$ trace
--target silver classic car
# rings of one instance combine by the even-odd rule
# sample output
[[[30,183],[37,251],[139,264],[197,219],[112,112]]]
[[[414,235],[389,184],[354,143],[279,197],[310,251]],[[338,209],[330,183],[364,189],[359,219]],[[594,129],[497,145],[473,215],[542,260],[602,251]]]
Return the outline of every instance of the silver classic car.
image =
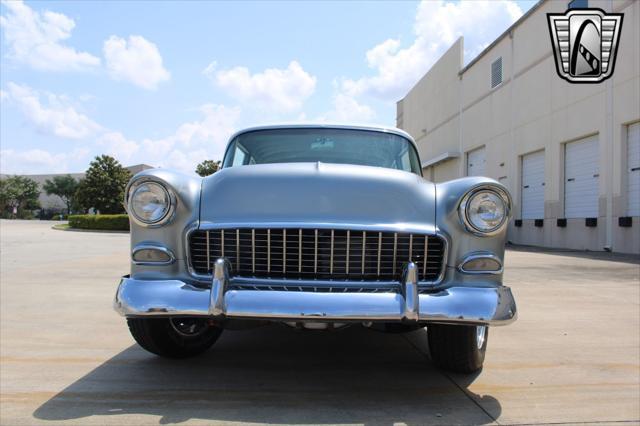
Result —
[[[504,186],[486,177],[470,177],[437,184],[424,180],[414,139],[399,129],[321,124],[254,127],[239,132],[230,139],[220,171],[202,179],[163,169],[148,169],[134,176],[126,188],[125,203],[131,222],[131,273],[121,279],[113,306],[126,319],[132,336],[144,349],[162,356],[180,358],[198,354],[210,348],[225,328],[237,328],[274,322],[305,329],[332,329],[357,325],[390,332],[408,331],[426,327],[431,357],[441,368],[468,373],[482,368],[488,339],[488,327],[508,324],[516,319],[516,305],[510,289],[502,285],[504,243],[512,202]]]

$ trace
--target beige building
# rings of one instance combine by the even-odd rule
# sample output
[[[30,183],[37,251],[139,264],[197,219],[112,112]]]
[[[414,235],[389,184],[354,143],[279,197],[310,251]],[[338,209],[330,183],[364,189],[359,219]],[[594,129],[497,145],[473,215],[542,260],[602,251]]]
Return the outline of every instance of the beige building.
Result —
[[[409,132],[417,140],[425,176],[436,182],[472,175],[490,176],[510,188],[515,204],[508,238],[514,243],[548,247],[640,253],[640,0],[609,1],[589,0],[587,6],[624,14],[614,75],[600,84],[570,84],[557,75],[547,23],[547,13],[565,13],[569,2],[542,0],[467,65],[463,66],[463,38],[459,39],[397,105],[397,126]]]

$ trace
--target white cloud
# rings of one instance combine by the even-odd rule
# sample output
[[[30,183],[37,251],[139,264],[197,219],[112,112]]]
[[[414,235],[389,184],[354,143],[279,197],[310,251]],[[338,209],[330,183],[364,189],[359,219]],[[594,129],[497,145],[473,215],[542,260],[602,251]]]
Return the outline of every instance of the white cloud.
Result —
[[[334,108],[317,119],[320,121],[346,122],[353,123],[365,123],[370,122],[376,117],[376,113],[370,106],[359,103],[356,99],[342,93],[339,93],[334,96],[333,102]]]
[[[251,74],[247,68],[240,66],[225,70],[216,70],[216,62],[212,63],[202,72],[230,96],[246,105],[263,109],[276,113],[285,113],[299,110],[306,99],[314,93],[317,79],[305,71],[297,61],[292,61],[286,69],[270,68],[260,73]]]
[[[17,105],[27,120],[40,132],[68,139],[83,139],[99,131],[101,127],[85,115],[77,111],[66,96],[47,93],[42,94],[28,86],[11,82],[7,83],[8,90],[4,98]],[[41,98],[45,98],[46,102],[42,103]]]
[[[196,164],[206,159],[221,160],[229,137],[235,132],[240,115],[240,109],[236,107],[228,107],[223,105],[205,104],[200,109],[202,120],[185,123],[179,126],[174,134],[160,139],[145,139],[140,143],[141,151],[145,155],[137,157],[142,161],[153,164],[157,166],[174,168],[190,172],[194,171]]]
[[[22,151],[17,151],[12,149],[0,150],[0,173],[5,174],[24,174],[47,173],[59,173],[68,172],[70,162],[84,159],[88,159],[89,150],[85,148],[79,148],[67,153],[53,153],[40,149],[33,149]]]
[[[406,93],[428,70],[443,53],[462,35],[465,39],[465,58],[472,58],[496,38],[524,13],[514,1],[468,1],[452,2],[423,0],[419,5],[414,25],[415,39],[411,45],[403,48],[400,39],[388,39],[366,52],[367,64],[376,73],[372,76],[367,76],[354,80],[345,78],[342,82],[342,91],[351,96],[370,95],[389,101],[396,101]]]
[[[49,11],[39,12],[33,10],[21,0],[14,0],[1,2],[8,12],[8,14],[0,16],[0,25],[3,31],[4,42],[8,47],[7,56],[18,62],[26,64],[37,70],[54,71],[76,71],[89,69],[100,65],[100,59],[86,52],[82,52],[61,43],[70,37],[75,24],[74,20],[62,14]]]
[[[122,133],[118,132],[108,132],[103,134],[98,138],[97,143],[99,147],[104,148],[102,152],[117,158],[122,163],[128,163],[131,159],[139,150],[139,144],[134,141],[126,139]]]
[[[122,80],[130,82],[138,86],[148,90],[155,90],[160,83],[170,79],[170,73],[163,67],[163,61],[157,46],[153,43],[140,36],[133,35],[127,40],[116,36],[112,36],[104,42],[103,50],[106,62],[106,66],[111,77],[116,80]]]
[[[206,104],[200,107],[201,119],[181,124],[174,133],[163,138],[155,139],[143,139],[139,141],[127,139],[122,133],[114,131],[108,131],[99,136],[96,142],[96,148],[97,152],[109,154],[124,164],[145,163],[156,166],[182,170],[186,172],[193,173],[197,164],[206,159],[221,160],[229,137],[235,132],[240,115],[240,109],[227,107],[223,105]]]

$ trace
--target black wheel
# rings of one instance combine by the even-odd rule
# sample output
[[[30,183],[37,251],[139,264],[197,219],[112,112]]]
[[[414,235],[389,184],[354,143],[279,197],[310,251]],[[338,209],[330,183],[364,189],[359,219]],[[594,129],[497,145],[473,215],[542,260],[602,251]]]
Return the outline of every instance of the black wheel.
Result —
[[[144,319],[137,318],[133,319],[126,319],[130,332],[138,344],[146,350],[159,356],[171,358],[184,358],[197,355],[209,349],[221,334],[222,328],[210,325],[207,319],[199,318],[156,318]]]
[[[433,324],[427,327],[428,340],[431,357],[434,363],[441,368],[455,372],[462,373],[472,373],[481,369],[483,365],[488,339],[488,327],[484,326],[476,326]]]

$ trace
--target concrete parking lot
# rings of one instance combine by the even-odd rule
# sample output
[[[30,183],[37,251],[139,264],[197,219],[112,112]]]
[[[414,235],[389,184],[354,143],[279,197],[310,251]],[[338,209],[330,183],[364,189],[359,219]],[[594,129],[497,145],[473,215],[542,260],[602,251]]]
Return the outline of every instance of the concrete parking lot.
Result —
[[[209,353],[191,360],[173,361],[156,358],[135,345],[123,320],[112,311],[111,303],[118,279],[128,269],[128,235],[54,231],[48,222],[1,221],[0,330],[0,423],[4,425],[61,424],[98,425],[272,423],[327,424],[527,424],[552,423],[640,423],[640,266],[634,257],[512,249],[507,253],[505,280],[513,289],[519,306],[519,319],[513,326],[491,329],[485,369],[477,376],[468,377],[440,372],[430,363],[424,331],[407,334],[384,334],[358,327],[332,332],[302,332],[278,326],[226,332]]]

